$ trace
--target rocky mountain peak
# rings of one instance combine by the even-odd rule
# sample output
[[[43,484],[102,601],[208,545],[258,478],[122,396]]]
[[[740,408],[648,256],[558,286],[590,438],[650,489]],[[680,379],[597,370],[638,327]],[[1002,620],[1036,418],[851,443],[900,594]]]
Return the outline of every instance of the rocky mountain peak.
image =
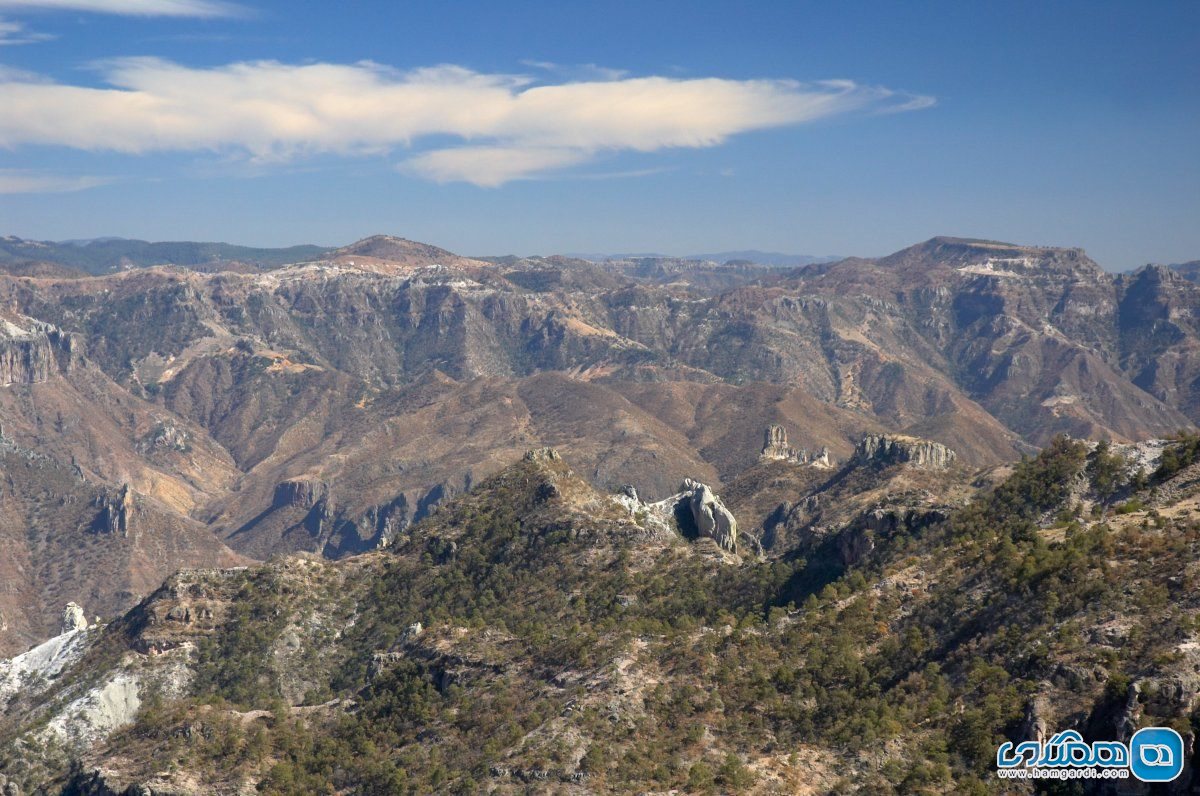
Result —
[[[1189,280],[1186,274],[1180,270],[1181,266],[1175,267],[1150,263],[1136,270],[1129,276],[1135,281],[1143,280],[1157,284],[1162,283],[1176,283]]]

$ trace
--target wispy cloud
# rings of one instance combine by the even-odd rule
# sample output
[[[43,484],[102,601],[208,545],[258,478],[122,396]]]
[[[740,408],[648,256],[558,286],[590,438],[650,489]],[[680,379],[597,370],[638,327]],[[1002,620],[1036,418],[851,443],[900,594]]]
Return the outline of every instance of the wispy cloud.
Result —
[[[803,83],[787,80],[731,80],[716,78],[625,77],[606,80],[540,82],[522,75],[480,73],[450,64],[403,72],[373,63],[288,65],[264,60],[201,70],[154,58],[127,58],[99,64],[107,88],[66,85],[0,75],[0,146],[47,145],[138,154],[159,151],[209,151],[243,156],[263,164],[317,154],[386,155],[398,149],[410,151],[400,170],[439,182],[464,181],[487,187],[577,166],[610,152],[712,147],[744,132],[805,124],[838,115],[920,107],[924,98],[846,81]],[[420,151],[421,143],[437,137],[436,148]],[[444,145],[445,138],[460,140],[460,145]]]
[[[628,76],[629,72],[625,70],[606,67],[595,64],[586,64],[566,65],[548,61],[532,60],[527,59],[520,62],[522,65],[554,74],[562,78],[581,81],[590,80],[618,80]]]
[[[668,167],[653,167],[651,168],[605,172],[597,172],[581,174],[574,176],[577,179],[603,181],[605,180],[628,179],[646,177],[673,171],[675,169]]]
[[[11,9],[51,11],[58,10],[138,16],[190,17],[205,18],[239,16],[244,15],[245,11],[243,7],[221,0],[0,0],[0,9]]]
[[[411,158],[401,165],[401,170],[438,182],[466,181],[485,187],[496,187],[508,182],[579,164],[590,158],[588,153],[579,149],[506,146],[470,146],[432,150]]]
[[[29,44],[51,40],[55,37],[49,34],[39,33],[28,30],[24,24],[17,21],[0,18],[0,46]]]
[[[0,170],[0,194],[58,193],[73,192],[108,184],[115,181],[111,178],[92,176],[70,176],[52,175],[20,170]]]

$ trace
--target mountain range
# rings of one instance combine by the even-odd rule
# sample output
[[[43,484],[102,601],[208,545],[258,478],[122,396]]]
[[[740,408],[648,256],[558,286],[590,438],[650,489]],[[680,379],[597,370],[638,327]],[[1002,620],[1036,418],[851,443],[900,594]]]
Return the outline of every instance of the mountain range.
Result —
[[[1185,722],[1193,703],[1191,568],[1200,448],[1200,293],[1185,269],[1156,266],[1110,275],[1080,251],[941,236],[878,259],[853,258],[794,267],[675,259],[473,258],[402,238],[380,235],[290,263],[205,261],[145,264],[93,275],[52,257],[0,263],[0,623],[0,675],[0,788],[50,784],[72,794],[377,791],[684,790],[839,792],[849,775],[864,793],[983,788],[995,743],[1064,725],[1115,738],[1146,717]],[[40,245],[8,239],[7,251],[32,252]]]
[[[59,242],[26,240],[10,236],[0,237],[0,267],[22,273],[58,265],[61,275],[69,275],[73,271],[94,275],[106,274],[125,268],[169,264],[213,270],[225,270],[246,267],[267,268],[316,258],[330,250],[323,247],[304,245],[275,249],[248,247],[222,243],[188,242],[156,242],[110,237]]]
[[[1200,420],[1199,286],[1157,265],[1124,276],[1105,273],[1081,251],[939,237],[877,260],[851,259],[793,269],[668,262],[591,262],[560,257],[473,259],[400,238],[376,236],[295,265],[234,272],[161,265],[84,277],[54,274],[0,276],[0,423],[8,462],[4,539],[16,568],[0,601],[0,651],[17,652],[51,633],[66,598],[108,618],[133,605],[179,565],[225,564],[303,550],[335,558],[376,548],[533,447],[552,446],[602,490],[629,484],[648,499],[669,496],[686,477],[723,489],[758,461],[765,429],[778,424],[796,448],[845,462],[864,433],[903,433],[948,445],[970,467],[1000,464],[1036,450],[1060,433],[1125,442],[1170,434]],[[72,560],[70,551],[87,548],[111,563],[92,569]],[[739,519],[762,535],[769,505]]]
[[[336,561],[303,552],[250,567],[180,570],[124,615],[92,624],[74,602],[66,606],[61,633],[0,666],[0,788],[81,794],[396,793],[1011,793],[992,769],[1000,742],[1044,741],[1067,728],[1093,740],[1127,741],[1138,726],[1170,726],[1190,737],[1199,688],[1196,631],[1200,611],[1194,562],[1200,489],[1200,435],[1128,446],[1054,438],[1038,456],[1002,468],[971,469],[941,444],[898,435],[867,435],[840,467],[801,461],[776,427],[759,459],[720,496],[690,480],[661,502],[595,488],[552,448],[529,451],[376,550]],[[733,514],[784,492],[766,536],[738,531]],[[1196,762],[1190,749],[1176,788],[1192,787]],[[1109,793],[1104,780],[1074,792]]]

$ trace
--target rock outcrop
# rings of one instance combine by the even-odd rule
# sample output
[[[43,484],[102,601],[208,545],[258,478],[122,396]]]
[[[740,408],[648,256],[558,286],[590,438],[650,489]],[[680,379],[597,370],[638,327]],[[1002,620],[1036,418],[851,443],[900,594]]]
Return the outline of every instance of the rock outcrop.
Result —
[[[761,458],[776,460],[793,460],[796,456],[796,451],[788,445],[786,429],[780,425],[774,424],[766,428],[764,444],[761,454]]]
[[[45,382],[56,372],[64,372],[69,369],[78,355],[76,338],[52,325],[23,317],[20,325],[0,317],[0,387],[16,384],[33,384]]]
[[[328,499],[330,490],[326,482],[314,479],[298,478],[283,481],[276,485],[274,494],[273,505],[277,507],[292,506],[305,509],[311,509],[319,503]]]
[[[689,519],[696,535],[703,538],[712,538],[722,549],[737,553],[737,522],[733,515],[708,485],[686,478],[682,485],[676,510],[676,517],[684,520],[684,525]]]
[[[74,602],[69,602],[65,607],[62,614],[61,633],[70,633],[87,629],[88,623],[84,611],[81,606]]]
[[[133,491],[128,484],[124,484],[121,488],[114,493],[107,491],[98,496],[97,500],[100,510],[94,522],[95,529],[102,533],[128,536],[132,523],[132,519],[135,512],[135,501]]]
[[[148,434],[141,441],[138,446],[139,452],[146,453],[159,450],[171,450],[179,452],[188,452],[190,448],[190,434],[186,430],[178,428],[174,423],[166,421],[160,423]]]
[[[1049,726],[1048,717],[1051,711],[1051,703],[1046,693],[1039,693],[1032,697],[1027,703],[1024,716],[1018,736],[1021,741],[1027,741],[1044,742],[1049,736]]]
[[[689,478],[683,481],[679,492],[658,502],[643,502],[634,487],[625,484],[610,498],[623,508],[635,522],[649,532],[670,535],[676,532],[689,539],[710,538],[723,550],[733,553],[738,553],[738,529],[735,517],[708,485]]]
[[[823,446],[816,455],[812,455],[808,450],[803,448],[797,449],[790,446],[788,442],[786,429],[782,425],[774,424],[768,427],[765,432],[764,444],[760,457],[765,460],[778,461],[784,461],[797,464],[803,464],[823,469],[832,468],[832,464],[828,447]]]
[[[932,470],[946,470],[957,458],[954,451],[940,443],[903,435],[867,434],[857,445],[854,458],[858,463],[887,465],[894,464],[903,464],[917,469]]]

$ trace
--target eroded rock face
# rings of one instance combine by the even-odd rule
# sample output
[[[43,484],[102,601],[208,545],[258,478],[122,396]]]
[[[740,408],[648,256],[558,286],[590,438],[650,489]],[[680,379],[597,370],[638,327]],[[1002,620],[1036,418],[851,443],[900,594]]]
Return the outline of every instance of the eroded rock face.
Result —
[[[321,480],[300,478],[286,480],[276,485],[274,496],[274,503],[275,507],[294,506],[306,509],[310,509],[329,497],[329,486]]]
[[[98,503],[100,510],[94,524],[95,529],[102,533],[128,536],[135,511],[135,501],[133,491],[127,483],[114,493],[108,492],[104,493],[98,497]]]
[[[87,629],[88,623],[84,611],[81,606],[74,602],[69,602],[65,607],[62,616],[61,633],[70,633]]]
[[[733,515],[708,485],[686,478],[681,487],[680,504],[685,504],[698,536],[711,538],[723,549],[737,553],[737,522]]]
[[[825,469],[832,468],[832,464],[828,447],[823,446],[816,455],[811,454],[808,450],[803,448],[797,449],[789,446],[786,429],[782,425],[774,424],[765,429],[764,444],[760,457],[765,460],[782,461]]]
[[[946,470],[957,458],[955,452],[946,446],[936,442],[902,435],[868,434],[856,446],[855,459],[862,463],[893,464],[904,464],[918,469],[935,470]]]
[[[1048,721],[1051,707],[1049,698],[1043,693],[1039,693],[1030,699],[1027,704],[1019,735],[1020,740],[1042,742],[1049,738]]]
[[[794,457],[795,451],[788,446],[786,430],[783,426],[775,424],[768,427],[765,433],[765,440],[761,455],[763,459],[779,459],[786,460]]]
[[[33,384],[45,382],[56,372],[68,370],[78,355],[76,338],[52,325],[24,317],[19,324],[0,318],[0,386],[19,384]]]

